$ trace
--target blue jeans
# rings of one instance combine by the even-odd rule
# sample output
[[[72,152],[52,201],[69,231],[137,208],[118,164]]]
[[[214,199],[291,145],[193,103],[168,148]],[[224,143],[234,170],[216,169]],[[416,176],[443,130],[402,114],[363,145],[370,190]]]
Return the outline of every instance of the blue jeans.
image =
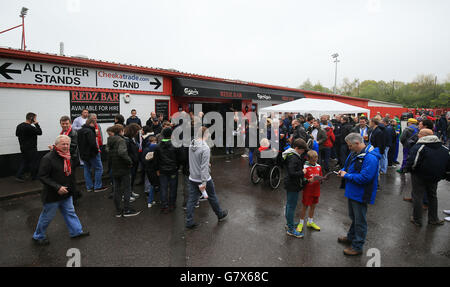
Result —
[[[190,226],[194,224],[193,218],[194,208],[198,201],[201,194],[199,187],[201,183],[190,181],[191,186],[188,190],[189,194],[187,202],[186,211],[186,226]],[[210,205],[217,217],[221,217],[223,215],[223,211],[220,206],[218,200],[215,190],[214,183],[212,179],[207,182],[206,187],[206,192],[208,196],[208,201]]]
[[[99,189],[102,188],[102,179],[103,169],[100,152],[98,153],[96,157],[89,159],[89,161],[85,161],[84,164],[84,177],[86,182],[86,186],[87,190],[95,189]],[[94,170],[95,182],[95,186],[92,180],[91,175],[91,171],[92,167]]]
[[[54,217],[58,208],[61,212],[68,228],[71,237],[77,236],[83,232],[81,224],[75,212],[73,204],[72,197],[67,198],[67,199],[56,202],[48,203],[44,204],[44,208],[40,215],[38,223],[35,231],[32,237],[37,240],[41,240],[46,238],[46,231],[50,223]]]
[[[398,158],[399,150],[399,138],[397,135],[397,138],[395,146],[394,161],[395,162],[397,162]]]
[[[287,199],[285,211],[285,215],[287,223],[289,229],[293,229],[296,227],[294,223],[294,221],[295,213],[299,195],[300,192],[291,192],[287,191]]]
[[[174,207],[176,204],[177,192],[178,178],[178,174],[169,175],[167,174],[163,174],[161,173],[159,179],[160,177],[160,189],[161,195],[160,193],[161,201],[161,208],[165,209],[169,207],[170,206]]]
[[[381,159],[380,160],[380,172],[385,173],[387,172],[388,162],[388,157],[389,147],[386,147]]]
[[[352,248],[356,251],[362,251],[365,241],[367,233],[367,223],[366,218],[367,208],[367,204],[358,202],[351,199],[348,199],[349,216],[352,222],[350,229],[348,232],[347,237],[352,243]]]
[[[249,148],[249,152],[248,157],[249,155],[248,159],[249,157],[249,164],[252,165],[253,165],[254,161],[253,163],[253,158],[254,148]]]
[[[154,185],[153,187],[149,182],[149,186],[148,191],[149,189],[148,202],[149,204],[153,203],[154,199],[155,191]]]

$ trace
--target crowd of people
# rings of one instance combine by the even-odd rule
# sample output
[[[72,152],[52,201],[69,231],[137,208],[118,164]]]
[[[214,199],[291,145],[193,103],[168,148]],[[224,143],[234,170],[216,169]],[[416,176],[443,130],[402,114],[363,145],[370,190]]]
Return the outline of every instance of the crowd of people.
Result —
[[[280,125],[275,140],[279,145],[278,157],[283,157],[282,161],[276,161],[285,166],[286,172],[284,182],[287,195],[285,213],[287,223],[285,227],[288,235],[298,238],[303,238],[306,212],[309,208],[306,226],[320,232],[320,228],[313,220],[315,208],[319,201],[320,193],[320,184],[324,179],[323,175],[330,172],[330,159],[335,159],[335,172],[342,180],[341,188],[345,188],[345,195],[348,199],[348,209],[352,223],[347,235],[338,238],[338,242],[352,246],[343,250],[345,255],[361,255],[367,232],[367,222],[366,217],[368,204],[374,204],[377,191],[379,187],[379,178],[388,172],[388,167],[398,165],[399,143],[403,145],[403,161],[397,172],[402,174],[411,173],[412,187],[412,198],[405,197],[404,200],[413,202],[413,214],[409,221],[418,226],[422,226],[422,211],[428,208],[428,225],[442,225],[445,221],[438,218],[437,191],[437,182],[443,179],[449,180],[450,164],[450,156],[447,141],[450,126],[445,116],[441,116],[435,123],[425,116],[408,119],[406,128],[402,131],[399,117],[392,118],[387,113],[384,118],[379,114],[370,119],[362,115],[356,117],[337,115],[332,120],[327,114],[315,119],[311,114],[305,115],[286,113],[278,119],[267,118],[267,138],[261,139],[261,146],[256,152],[256,162],[268,163],[259,156],[261,152],[270,148],[268,141],[273,135],[270,127],[275,124]],[[299,223],[294,223],[295,211],[300,191],[302,191],[302,206]],[[253,165],[253,149],[249,148],[249,164]],[[445,214],[450,215],[450,210],[444,210]],[[450,216],[444,220],[450,221]]]
[[[115,116],[114,124],[106,130],[108,137],[105,142],[96,115],[85,109],[72,123],[68,115],[60,118],[61,131],[54,144],[49,146],[50,151],[42,160],[38,170],[37,136],[43,134],[35,113],[26,114],[26,121],[18,126],[16,133],[19,139],[23,159],[16,178],[23,183],[24,168],[30,164],[33,179],[39,178],[44,185],[42,196],[44,206],[33,239],[39,244],[49,244],[44,232],[59,207],[73,238],[89,235],[82,228],[73,208],[82,194],[77,188],[75,172],[79,165],[83,166],[86,192],[100,192],[111,188],[110,197],[114,201],[115,217],[132,217],[141,213],[131,205],[141,195],[133,189],[139,176],[144,180],[148,209],[159,205],[161,213],[166,214],[174,211],[176,207],[179,176],[183,176],[185,193],[183,206],[186,211],[186,228],[195,228],[194,211],[200,200],[208,200],[219,221],[227,217],[228,211],[221,208],[210,172],[210,146],[206,143],[210,136],[208,126],[191,127],[191,135],[195,135],[189,146],[176,147],[172,142],[172,132],[177,126],[152,112],[144,127],[134,108],[127,120],[120,114]],[[449,124],[441,119],[436,124],[427,119],[409,119],[407,128],[402,131],[399,118],[377,115],[370,119],[364,116],[335,115],[332,120],[327,114],[316,118],[309,114],[305,115],[286,113],[279,118],[267,117],[267,138],[262,138],[258,147],[250,147],[246,138],[248,153],[242,156],[248,157],[250,167],[261,160],[261,152],[270,149],[270,140],[275,140],[279,147],[275,160],[285,168],[284,186],[287,193],[285,214],[287,234],[299,238],[303,237],[304,226],[320,231],[320,227],[314,220],[314,212],[320,196],[320,183],[333,171],[342,179],[341,187],[345,189],[352,224],[347,235],[337,240],[342,243],[352,245],[344,250],[345,255],[361,255],[367,232],[367,206],[374,203],[379,184],[379,177],[387,173],[389,166],[400,165],[397,160],[401,142],[403,147],[403,161],[397,173],[411,173],[412,183],[412,198],[404,198],[413,202],[413,215],[410,219],[416,226],[421,226],[423,206],[428,206],[428,224],[442,225],[444,221],[438,218],[436,190],[438,181],[448,177],[450,158],[446,143]],[[303,205],[299,222],[294,223],[295,212],[300,191]],[[104,185],[102,155],[107,164],[111,184]],[[240,132],[248,136],[251,123],[238,131],[236,117],[233,137]],[[203,115],[191,116],[191,121],[200,120]],[[278,127],[276,134],[271,132],[275,123]],[[230,146],[226,146],[226,153],[233,153]]]
[[[115,115],[114,124],[107,129],[108,138],[104,144],[102,131],[95,114],[83,109],[80,116],[74,120],[73,125],[68,115],[60,118],[61,131],[54,144],[48,146],[50,152],[43,157],[39,164],[37,149],[37,136],[43,133],[37,121],[37,115],[33,113],[27,114],[25,122],[18,125],[16,134],[19,138],[23,159],[16,180],[24,182],[23,174],[27,166],[31,164],[32,179],[39,179],[45,187],[41,195],[44,206],[32,239],[39,245],[46,245],[50,243],[46,235],[46,229],[55,215],[57,208],[61,210],[72,239],[90,235],[88,231],[83,230],[74,208],[82,194],[77,188],[76,171],[79,166],[83,166],[86,192],[101,192],[111,188],[110,198],[114,199],[115,217],[131,217],[142,213],[133,208],[132,204],[140,195],[134,191],[135,181],[140,171],[145,182],[145,191],[149,209],[159,203],[161,212],[166,215],[176,209],[179,170],[181,169],[185,185],[183,206],[186,212],[186,228],[192,229],[198,226],[194,219],[194,209],[199,206],[199,200],[208,200],[220,223],[227,218],[228,211],[221,208],[210,172],[210,148],[205,142],[210,136],[207,128],[202,126],[196,131],[191,131],[197,135],[189,147],[176,147],[170,142],[174,125],[168,121],[162,121],[162,116],[153,112],[143,128],[140,120],[136,115],[136,111],[132,110],[131,115],[126,121],[121,114]],[[102,153],[105,153],[111,185],[103,185],[103,170]],[[155,200],[155,193],[159,193],[159,202]]]

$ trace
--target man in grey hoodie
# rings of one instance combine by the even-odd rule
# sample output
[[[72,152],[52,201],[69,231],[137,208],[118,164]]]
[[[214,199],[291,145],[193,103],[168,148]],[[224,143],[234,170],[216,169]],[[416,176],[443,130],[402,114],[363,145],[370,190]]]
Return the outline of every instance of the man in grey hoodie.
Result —
[[[228,210],[222,210],[219,204],[214,187],[214,183],[210,175],[210,149],[206,141],[209,136],[209,130],[205,127],[198,128],[197,136],[191,143],[189,149],[189,170],[190,172],[189,179],[191,186],[188,197],[186,215],[186,228],[192,229],[198,226],[198,224],[194,222],[193,218],[194,208],[198,201],[200,194],[199,192],[208,195],[203,197],[207,198],[213,210],[218,218],[219,222],[225,219],[228,213]]]

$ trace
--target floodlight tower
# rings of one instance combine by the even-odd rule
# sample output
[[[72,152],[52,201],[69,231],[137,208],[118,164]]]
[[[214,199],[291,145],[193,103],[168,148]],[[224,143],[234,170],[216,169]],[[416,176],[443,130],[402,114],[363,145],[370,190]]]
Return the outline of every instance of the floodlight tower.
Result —
[[[335,58],[334,63],[336,63],[335,68],[335,82],[333,90],[333,93],[336,94],[336,90],[337,78],[337,63],[341,61],[338,60],[338,53],[336,53],[332,55],[332,58]]]

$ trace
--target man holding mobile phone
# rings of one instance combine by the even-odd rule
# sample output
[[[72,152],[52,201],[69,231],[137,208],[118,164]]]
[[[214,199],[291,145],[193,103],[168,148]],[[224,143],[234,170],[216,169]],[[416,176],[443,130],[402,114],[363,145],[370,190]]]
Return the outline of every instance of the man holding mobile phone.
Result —
[[[24,174],[26,169],[30,169],[32,180],[36,180],[38,171],[39,163],[37,148],[37,136],[42,135],[42,131],[37,120],[37,114],[30,112],[26,116],[26,121],[18,125],[16,129],[16,135],[18,138],[22,155],[22,159],[18,170],[16,176],[16,180],[20,182],[24,182]]]
[[[363,137],[358,133],[350,133],[344,138],[351,152],[344,164],[344,168],[340,170],[338,176],[343,178],[345,185],[345,195],[348,199],[349,217],[353,221],[346,237],[338,237],[338,242],[345,244],[352,246],[345,249],[344,254],[350,256],[361,255],[367,234],[367,223],[366,216],[368,204],[374,204],[377,190],[378,180],[378,170],[380,155],[378,148],[374,148],[370,143],[366,146]]]
[[[56,138],[54,148],[43,157],[39,171],[39,178],[43,185],[43,189],[41,196],[44,206],[43,210],[39,218],[35,232],[32,238],[35,243],[39,245],[48,245],[49,243],[46,233],[48,227],[55,215],[58,208],[61,212],[69,230],[70,237],[75,238],[89,235],[89,232],[84,232],[75,211],[72,198],[73,192],[73,177],[71,161],[70,146],[71,140],[69,136],[65,135],[60,135]]]

